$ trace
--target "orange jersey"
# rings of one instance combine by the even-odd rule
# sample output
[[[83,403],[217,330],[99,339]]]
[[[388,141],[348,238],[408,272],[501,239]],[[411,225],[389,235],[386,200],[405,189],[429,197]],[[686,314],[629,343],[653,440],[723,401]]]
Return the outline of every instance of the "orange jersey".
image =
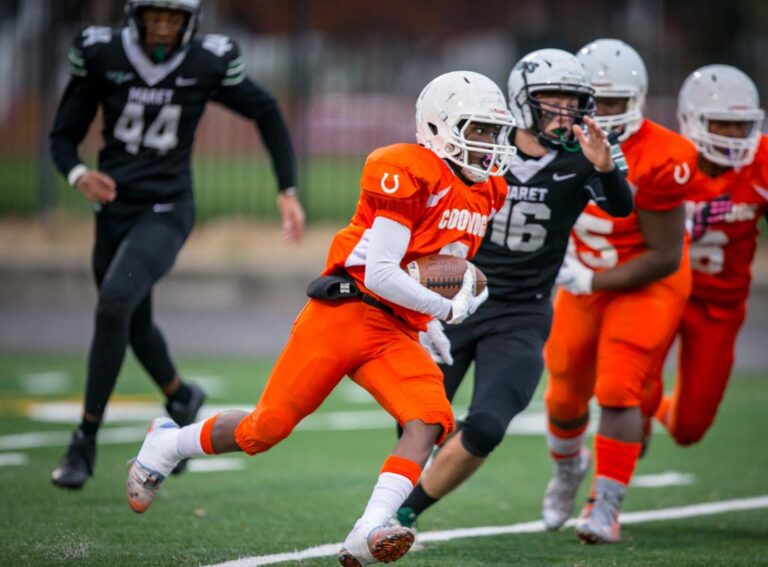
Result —
[[[635,211],[625,218],[612,217],[593,202],[589,203],[575,225],[572,233],[579,259],[589,267],[598,271],[612,268],[624,263],[646,250],[636,211],[667,211],[682,204],[691,184],[690,180],[695,169],[697,153],[693,144],[680,135],[646,119],[639,130],[631,136],[621,146],[629,167],[628,178],[635,195]]]
[[[738,171],[730,170],[713,179],[697,170],[692,183],[693,187],[688,199],[695,206],[723,197],[729,198],[733,206],[721,222],[710,223],[702,237],[691,244],[691,262],[694,272],[692,296],[707,301],[722,303],[747,300],[751,278],[751,265],[757,245],[758,222],[768,211],[768,136],[762,136],[754,161]]]
[[[508,187],[502,177],[490,177],[487,181],[467,186],[455,175],[450,167],[431,150],[415,144],[397,144],[377,149],[368,156],[361,175],[361,193],[356,210],[349,225],[336,234],[331,244],[324,274],[331,274],[346,270],[361,289],[374,296],[364,285],[365,265],[368,247],[368,232],[377,216],[383,216],[407,227],[411,232],[411,239],[401,266],[416,258],[428,255],[443,253],[471,258],[479,248],[492,215],[504,205]],[[393,308],[396,313],[417,329],[424,329],[431,317],[378,298]]]

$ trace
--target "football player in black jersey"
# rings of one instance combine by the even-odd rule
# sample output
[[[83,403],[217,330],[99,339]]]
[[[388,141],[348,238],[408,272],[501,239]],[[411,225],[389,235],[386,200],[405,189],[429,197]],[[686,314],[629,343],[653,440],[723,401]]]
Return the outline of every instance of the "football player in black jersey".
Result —
[[[284,236],[291,241],[301,239],[305,217],[295,190],[295,157],[287,128],[273,96],[246,77],[244,62],[237,45],[224,35],[194,37],[200,17],[200,0],[128,0],[126,7],[128,25],[121,30],[92,26],[79,33],[69,54],[72,75],[59,107],[49,140],[53,161],[72,186],[95,204],[96,237],[91,264],[99,290],[94,333],[89,355],[83,419],[52,479],[56,486],[79,489],[93,473],[96,436],[128,346],[167,398],[166,410],[181,426],[193,421],[206,396],[198,386],[183,383],[170,357],[164,337],[152,319],[152,287],[171,268],[193,225],[195,213],[193,198],[190,159],[196,127],[208,101],[218,102],[255,122],[270,153],[279,183],[278,205],[282,218]],[[80,161],[77,149],[100,107],[103,113],[103,147],[99,153],[97,170],[91,170]]]
[[[543,348],[552,323],[551,292],[566,251],[572,227],[590,198],[611,215],[626,216],[633,210],[632,192],[625,178],[625,163],[618,147],[611,147],[605,132],[590,118],[594,112],[593,90],[586,71],[571,53],[555,49],[544,49],[527,54],[512,69],[508,84],[510,108],[519,127],[510,135],[517,151],[506,177],[509,188],[506,204],[492,219],[480,250],[472,261],[487,275],[490,298],[469,320],[453,329],[443,329],[437,320],[430,323],[428,333],[422,333],[422,341],[443,370],[448,397],[452,399],[471,363],[475,362],[475,379],[470,408],[454,436],[448,439],[397,514],[399,523],[412,527],[418,515],[473,474],[503,438],[511,420],[528,405],[543,372]]]

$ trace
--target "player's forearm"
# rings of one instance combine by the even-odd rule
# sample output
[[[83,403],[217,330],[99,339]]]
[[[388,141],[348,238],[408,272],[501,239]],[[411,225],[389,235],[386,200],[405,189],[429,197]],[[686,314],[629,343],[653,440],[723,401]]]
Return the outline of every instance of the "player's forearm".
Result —
[[[279,110],[275,107],[274,111],[266,114],[259,118],[257,122],[263,141],[270,154],[280,190],[282,191],[292,187],[296,187],[296,161],[293,147],[288,129]]]
[[[49,147],[52,160],[63,176],[67,177],[81,162],[77,148],[84,138],[96,113],[98,106],[98,94],[95,90],[93,85],[82,79],[72,79],[68,85],[56,114],[49,138]]]
[[[390,302],[412,310],[445,320],[450,315],[451,301],[419,284],[403,271],[400,266],[410,240],[410,229],[388,218],[377,217],[370,231],[369,246],[366,257],[365,286],[378,296]]]
[[[595,200],[599,207],[611,215],[617,217],[624,217],[629,215],[633,211],[634,205],[634,200],[630,186],[620,168],[617,167],[610,171],[603,173],[598,173],[598,177],[602,186],[602,199]]]
[[[595,273],[592,282],[592,291],[604,291],[636,289],[668,276],[675,272],[679,267],[682,254],[682,246],[676,246],[665,250],[647,250],[629,261],[615,268]]]

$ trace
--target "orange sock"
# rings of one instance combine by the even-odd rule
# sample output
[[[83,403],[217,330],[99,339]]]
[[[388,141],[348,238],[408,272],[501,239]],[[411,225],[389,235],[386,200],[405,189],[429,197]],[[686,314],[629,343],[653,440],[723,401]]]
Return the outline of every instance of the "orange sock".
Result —
[[[596,475],[612,479],[623,484],[628,485],[634,471],[641,449],[641,443],[624,442],[597,434],[594,438],[594,444],[596,459]]]
[[[417,484],[422,472],[422,469],[420,465],[414,461],[400,456],[391,455],[386,459],[379,473],[394,473],[405,477],[409,479],[414,487]]]
[[[583,425],[573,429],[563,429],[558,427],[548,420],[548,426],[547,441],[551,457],[555,460],[560,460],[572,458],[576,456],[580,453],[583,442],[583,438],[589,422],[585,422]]]
[[[200,437],[201,447],[205,454],[210,455],[215,454],[212,444],[212,439],[211,439],[213,427],[218,415],[218,413],[203,422]]]

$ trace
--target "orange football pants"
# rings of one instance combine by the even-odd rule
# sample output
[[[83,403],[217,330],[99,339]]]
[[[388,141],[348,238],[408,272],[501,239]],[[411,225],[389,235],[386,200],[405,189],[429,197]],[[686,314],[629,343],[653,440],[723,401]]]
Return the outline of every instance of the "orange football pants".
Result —
[[[657,414],[677,443],[685,445],[700,441],[714,420],[728,382],[734,361],[736,338],[746,316],[746,302],[739,302],[728,305],[715,305],[691,296],[686,306],[679,328],[677,373],[673,395],[664,399]],[[661,378],[662,368],[658,367],[657,374]]]
[[[245,452],[252,455],[267,450],[285,438],[304,417],[315,411],[346,374],[372,395],[382,407],[402,425],[413,419],[443,426],[440,442],[453,430],[454,420],[451,406],[446,396],[441,371],[418,341],[418,333],[408,325],[377,308],[356,300],[330,301],[310,299],[295,321],[287,343],[276,363],[261,398],[255,408],[238,426],[235,432],[236,441]]]
[[[639,289],[626,292],[597,292],[591,295],[577,296],[560,288],[555,299],[552,331],[545,348],[545,361],[548,372],[548,381],[545,398],[549,417],[559,421],[571,421],[584,415],[588,410],[588,402],[594,394],[602,407],[634,407],[642,405],[644,384],[653,377],[653,370],[676,330],[690,290],[690,270],[682,269],[672,275]]]

